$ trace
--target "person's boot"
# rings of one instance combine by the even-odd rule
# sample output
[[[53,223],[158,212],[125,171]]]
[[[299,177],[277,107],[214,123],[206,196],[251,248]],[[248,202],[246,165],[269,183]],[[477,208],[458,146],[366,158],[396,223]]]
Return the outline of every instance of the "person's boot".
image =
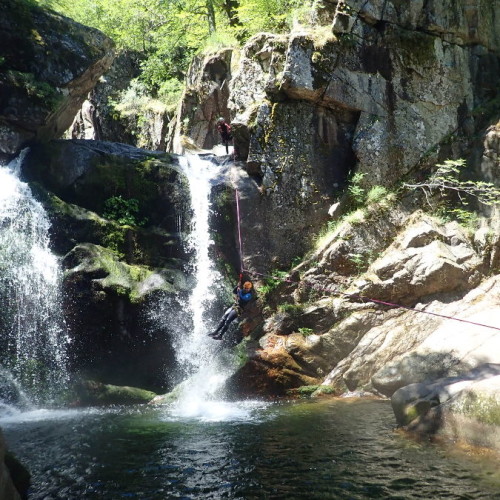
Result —
[[[229,327],[229,324],[225,324],[219,329],[218,327],[217,331],[218,333],[211,338],[218,340],[221,340],[223,336]]]

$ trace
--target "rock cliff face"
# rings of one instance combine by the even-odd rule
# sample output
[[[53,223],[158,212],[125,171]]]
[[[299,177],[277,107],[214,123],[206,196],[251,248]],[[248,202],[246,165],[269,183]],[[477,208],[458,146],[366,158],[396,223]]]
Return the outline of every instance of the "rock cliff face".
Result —
[[[319,392],[374,391],[388,396],[409,384],[472,373],[491,373],[479,367],[499,364],[495,317],[498,313],[499,231],[497,209],[483,208],[479,226],[467,230],[455,222],[441,220],[425,212],[426,200],[414,191],[385,194],[354,214],[345,190],[354,172],[364,175],[358,187],[367,191],[375,185],[395,190],[407,179],[424,180],[437,162],[462,156],[468,159],[466,175],[498,184],[500,169],[498,158],[498,98],[500,58],[499,0],[478,2],[418,1],[413,2],[349,0],[329,3],[317,12],[317,29],[299,28],[289,35],[260,34],[249,41],[240,54],[232,56],[228,102],[238,161],[231,177],[241,199],[244,268],[254,271],[257,279],[289,264],[308,250],[307,257],[288,274],[288,279],[264,297],[264,336],[249,346],[250,360],[231,380],[227,388],[238,395],[280,394],[303,385],[321,384]],[[314,251],[310,238],[329,220],[337,226]],[[196,98],[204,109],[215,107],[214,95],[201,90]],[[208,132],[200,137],[187,127],[183,132],[203,148],[209,146]],[[190,78],[190,95],[197,92],[196,78]],[[461,324],[450,316],[469,321]]]
[[[481,121],[479,107],[496,95],[499,75],[497,1],[470,5],[466,2],[413,2],[406,8],[399,2],[333,2],[316,16],[323,27],[299,30],[287,36],[261,34],[249,41],[228,72],[228,53],[193,66],[198,76],[188,78],[188,89],[178,121],[189,123],[181,130],[202,148],[213,145],[213,116],[227,113],[222,99],[229,88],[228,106],[235,137],[235,151],[260,189],[248,201],[259,212],[259,217],[248,217],[243,222],[247,240],[247,266],[263,267],[289,265],[291,259],[307,249],[308,235],[314,234],[327,218],[327,209],[353,171],[366,174],[365,185],[391,185],[447,156],[463,154],[464,141]],[[290,233],[300,235],[292,249],[288,243]],[[262,227],[268,228],[271,235],[262,241]],[[217,65],[224,69],[214,78],[212,69]]]
[[[186,136],[200,148],[211,149],[219,141],[216,122],[219,117],[229,119],[228,101],[229,95],[229,82],[231,81],[232,51],[228,49],[214,55],[200,56],[195,57],[189,69],[186,79],[186,89],[183,95],[176,119],[173,124],[169,145],[169,150],[179,154],[183,153],[185,149],[182,138]]]
[[[110,67],[114,56],[112,41],[96,30],[92,30],[54,13],[31,6],[26,2],[8,0],[2,4],[3,12],[0,22],[0,44],[2,48],[2,57],[0,77],[0,153],[15,154],[30,141],[42,141],[59,137],[70,125],[89,92],[95,85],[100,76]]]

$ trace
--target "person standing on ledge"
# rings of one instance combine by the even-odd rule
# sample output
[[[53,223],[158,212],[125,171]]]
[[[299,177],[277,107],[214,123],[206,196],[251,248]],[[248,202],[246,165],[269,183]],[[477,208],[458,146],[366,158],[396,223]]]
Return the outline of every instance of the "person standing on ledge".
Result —
[[[241,282],[234,288],[233,292],[235,296],[235,303],[226,310],[223,315],[215,331],[209,334],[210,337],[217,340],[221,340],[224,334],[234,320],[240,316],[244,309],[252,299],[254,296],[253,284],[249,281],[245,281],[241,287]]]
[[[229,154],[229,143],[233,138],[231,132],[231,126],[223,119],[225,118],[220,117],[217,121],[217,130],[219,131],[221,138],[222,142],[225,146],[226,150],[226,154]]]

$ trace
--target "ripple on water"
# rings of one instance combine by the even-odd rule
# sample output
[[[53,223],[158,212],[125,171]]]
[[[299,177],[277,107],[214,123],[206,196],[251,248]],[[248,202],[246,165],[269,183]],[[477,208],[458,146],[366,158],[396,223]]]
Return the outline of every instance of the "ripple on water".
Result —
[[[51,418],[25,419],[6,426],[5,433],[11,448],[32,471],[34,487],[29,500],[56,499],[108,499],[133,498],[161,500],[169,498],[204,499],[361,499],[487,499],[500,498],[500,487],[496,481],[498,474],[490,463],[491,475],[483,473],[484,463],[471,461],[464,455],[455,456],[432,444],[411,442],[392,430],[392,412],[387,402],[362,401],[356,402],[323,401],[288,404],[272,404],[253,402],[228,403],[208,405],[208,414],[194,413],[178,416],[168,406],[154,407],[116,408],[110,411],[64,412]]]

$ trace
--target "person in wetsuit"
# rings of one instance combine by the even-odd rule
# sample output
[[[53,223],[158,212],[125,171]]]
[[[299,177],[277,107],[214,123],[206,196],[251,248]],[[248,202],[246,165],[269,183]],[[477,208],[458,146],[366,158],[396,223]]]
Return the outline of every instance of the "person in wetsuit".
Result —
[[[235,303],[226,310],[223,315],[215,331],[211,332],[209,336],[217,340],[221,340],[224,334],[234,320],[240,316],[244,309],[252,299],[254,297],[253,284],[249,281],[245,281],[242,286],[238,285],[233,291],[235,295]]]
[[[222,142],[225,146],[226,150],[226,154],[229,154],[229,144],[233,137],[232,138],[231,130],[231,126],[223,119],[225,118],[220,117],[217,121],[217,130],[219,131],[221,138]]]

